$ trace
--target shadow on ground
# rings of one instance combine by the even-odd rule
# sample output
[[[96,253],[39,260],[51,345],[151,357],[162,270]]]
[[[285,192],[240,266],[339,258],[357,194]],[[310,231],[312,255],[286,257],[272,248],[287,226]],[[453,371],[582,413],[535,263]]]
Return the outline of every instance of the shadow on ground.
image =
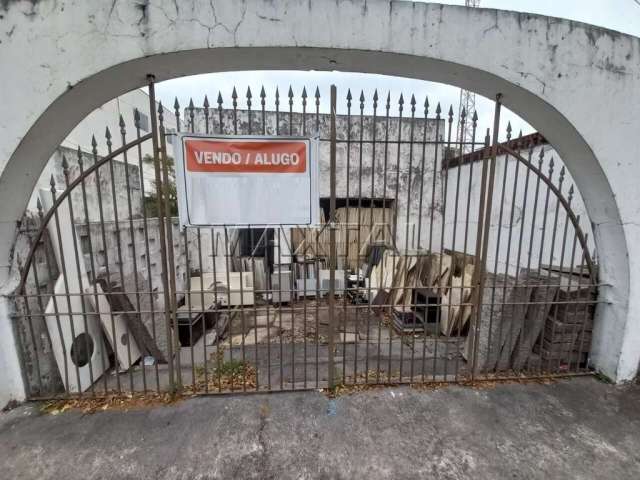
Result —
[[[424,392],[409,388],[387,388],[331,399],[318,392],[306,392],[197,398],[174,405],[126,412],[110,411],[88,415],[72,411],[54,416],[40,413],[38,405],[24,405],[0,416],[0,460],[3,478],[38,479],[231,479],[235,478],[282,479],[329,478],[333,479],[424,478],[449,479],[514,479],[585,478],[629,479],[640,478],[640,385],[619,387],[603,384],[589,377],[545,385],[502,385],[486,390],[456,387]]]

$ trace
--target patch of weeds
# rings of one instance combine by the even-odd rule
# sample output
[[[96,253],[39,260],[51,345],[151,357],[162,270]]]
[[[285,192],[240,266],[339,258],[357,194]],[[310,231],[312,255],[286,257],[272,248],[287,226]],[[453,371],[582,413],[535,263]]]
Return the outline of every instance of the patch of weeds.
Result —
[[[222,376],[235,376],[242,375],[247,370],[248,364],[239,360],[233,359],[221,364],[218,369],[216,373],[218,373]]]
[[[195,372],[196,376],[192,384],[185,386],[185,392],[189,394],[195,394],[203,392],[250,390],[256,389],[257,383],[257,373],[255,368],[252,364],[236,359],[224,360],[224,349],[220,349],[217,353],[211,355],[212,366],[206,369],[202,366],[195,367]]]

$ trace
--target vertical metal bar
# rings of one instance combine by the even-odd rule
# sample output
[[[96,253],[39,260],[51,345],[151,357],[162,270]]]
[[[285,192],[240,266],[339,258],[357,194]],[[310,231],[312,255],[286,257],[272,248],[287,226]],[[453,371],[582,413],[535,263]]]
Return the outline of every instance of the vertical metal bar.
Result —
[[[71,195],[68,195],[68,202],[69,214],[73,240],[73,246],[76,268],[76,274],[78,278],[79,293],[79,297],[81,304],[84,331],[88,333],[88,324],[84,293],[84,283],[79,254],[79,247],[75,227],[73,204]],[[66,157],[63,155],[62,161],[63,173],[65,181],[65,188],[69,190],[69,170]],[[89,360],[90,387],[92,395],[95,395],[93,368],[93,362],[90,355]],[[85,347],[90,353],[89,340],[89,336],[85,335]],[[34,347],[36,354],[36,361],[38,360],[37,355],[37,348],[34,343]]]
[[[240,308],[241,324],[241,330],[242,334],[241,345],[242,371],[243,392],[246,392],[246,353],[245,346],[246,324],[244,302],[244,290],[243,286],[244,280],[244,269],[241,262],[241,258],[238,254],[238,258],[241,264],[240,266],[239,279]],[[239,235],[241,231],[237,230],[236,233]],[[248,229],[252,228],[249,224]]]
[[[439,159],[438,154],[443,143],[440,132],[440,125],[442,122],[441,113],[442,111],[440,103],[438,103],[435,111],[436,115],[436,125],[434,147],[433,172],[432,179],[432,188],[430,210],[428,252],[432,255],[433,249],[434,225],[436,205],[436,193],[437,179],[439,170]],[[436,358],[439,335],[439,331],[437,327],[439,324],[439,319],[441,314],[439,305],[436,321],[436,333],[434,341],[434,352],[432,370],[432,381],[436,381],[437,356]],[[423,375],[421,381],[425,380],[424,372],[425,370],[426,346],[426,328],[423,347],[423,363],[422,367]],[[435,290],[439,293],[439,289]],[[440,162],[444,161],[441,158]]]
[[[568,293],[571,294],[572,288],[572,281],[575,274],[574,272],[575,264],[575,256],[577,248],[578,238],[577,232],[574,228],[574,232],[569,261],[569,280],[567,288]],[[551,335],[551,339],[555,338],[558,309],[561,307],[556,296],[551,303],[553,311],[553,321]],[[573,345],[567,342],[567,348],[566,353],[568,360],[567,371],[571,371],[571,360],[570,356]],[[579,291],[582,278],[581,271],[578,274],[578,285],[574,288]],[[568,213],[565,219],[565,231],[567,230],[569,221]],[[571,305],[566,304],[562,306],[566,313]],[[544,342],[545,334],[545,328],[541,335],[542,344]],[[561,359],[559,356],[558,361],[557,369],[560,370],[561,364]],[[575,333],[575,327],[573,327],[571,333]],[[579,215],[576,220],[579,222]],[[567,333],[565,330],[563,334]],[[577,307],[577,304],[573,305]]]
[[[261,127],[262,135],[266,135],[266,103],[265,99],[266,97],[266,93],[264,89],[264,85],[263,87],[262,85],[260,94],[261,102]]]
[[[420,171],[419,175],[420,181],[417,220],[418,221],[416,242],[414,247],[419,251],[422,251],[421,241],[423,206],[424,182],[424,175],[426,156],[426,148],[428,121],[428,100],[425,96],[424,109],[424,116],[422,122],[422,148],[420,164]],[[411,368],[410,371],[411,381],[414,382],[415,366],[414,368],[416,350],[415,346],[416,334],[416,324],[414,320],[412,336]],[[422,265],[420,268],[420,274],[415,276],[414,288],[417,288],[419,284],[419,278],[422,271]],[[424,317],[423,328],[426,332],[426,324],[427,318]],[[416,225],[413,223],[412,228],[415,235]],[[417,302],[414,302],[412,297],[412,303],[415,303],[414,308],[417,308]],[[412,134],[412,144],[414,142]],[[423,340],[423,350],[425,346]],[[421,370],[421,375],[424,373]],[[412,236],[412,243],[414,239]]]
[[[200,274],[200,292],[199,290],[201,311],[194,313],[202,315],[203,374],[204,392],[209,393],[207,345],[206,338],[206,321],[204,307],[204,287],[203,283],[204,279],[203,270],[202,251],[201,232],[200,227],[197,227],[196,234],[198,257],[198,270]],[[191,321],[193,314],[191,301],[192,297],[191,272],[190,265],[188,232],[185,227],[184,232],[185,258],[187,283],[187,290],[186,294],[189,319],[189,330],[191,336],[192,330]],[[209,134],[209,101],[205,94],[204,103],[205,131]],[[191,340],[190,352],[192,371],[192,380],[194,392],[196,388],[195,367],[193,344]],[[189,129],[191,133],[195,133],[194,110],[192,101],[190,101],[189,108]],[[218,347],[218,342],[216,337],[216,350]],[[217,294],[213,296],[217,299]]]
[[[556,198],[556,203],[554,215],[553,227],[551,245],[549,252],[549,262],[548,281],[551,277],[551,269],[553,265],[554,252],[557,235],[557,231],[559,215],[560,205],[560,201]],[[563,166],[560,171],[559,178],[559,182],[558,189],[561,193],[564,179],[565,175],[565,167]],[[564,245],[561,254],[562,254],[560,267],[560,271],[562,271],[562,264],[564,253]],[[551,364],[551,358],[547,363],[547,368]],[[565,229],[564,234],[566,238],[566,227]],[[542,256],[541,259],[542,262]]]
[[[229,328],[228,326],[229,334],[229,363],[233,365],[233,324],[232,322],[234,315],[232,315],[230,271],[230,263],[231,251],[229,248],[229,241],[228,226],[224,225],[225,260],[226,272],[227,307],[229,312]],[[230,374],[230,379],[231,391],[234,392],[234,376]]]
[[[471,206],[473,179],[473,169],[474,161],[469,161],[467,197],[466,202],[466,210],[464,236],[463,247],[463,280],[462,293],[464,293],[464,272],[466,271],[467,263],[469,233],[469,229]],[[472,119],[472,131],[471,152],[475,151],[475,150],[478,116],[475,110]],[[457,357],[455,366],[456,372],[456,380],[458,379],[459,367],[459,361]],[[466,286],[470,289],[474,288],[471,284]],[[462,169],[464,165],[460,164],[457,168]],[[467,306],[463,307],[466,311]],[[458,336],[462,333],[459,331]]]
[[[364,129],[364,94],[361,90],[360,101],[360,111],[358,155],[358,190],[356,244],[356,262],[357,292],[358,302],[361,293],[360,282],[360,255],[361,241],[362,219],[362,176]],[[358,303],[355,307],[355,327],[354,350],[354,371],[353,378],[354,384],[357,383],[358,369],[358,349],[360,329],[359,326],[360,321],[359,314],[360,307]],[[345,337],[346,335],[346,317],[345,319]]]
[[[156,315],[154,301],[154,292],[151,267],[149,240],[148,216],[145,203],[146,194],[145,189],[143,156],[140,142],[137,147],[138,163],[139,173],[140,171],[141,204],[145,252],[146,267],[148,279],[149,299],[151,322],[151,334],[154,342],[157,342],[156,321]],[[140,139],[140,115],[137,109],[134,112],[134,123],[136,130],[136,138]],[[160,392],[160,386],[158,362],[156,358],[154,365],[156,387],[156,391]],[[83,192],[86,213],[86,196]],[[95,276],[95,267],[92,262],[92,270]],[[180,126],[179,117],[177,122],[178,130]],[[179,107],[176,99],[176,108],[178,111]],[[142,368],[146,368],[143,360]],[[84,191],[84,181],[83,183],[83,189]],[[93,256],[91,256],[93,263]]]
[[[426,156],[427,133],[429,121],[428,119],[429,107],[428,97],[425,97],[424,108],[423,128],[420,173],[420,186],[418,206],[418,224],[416,245],[418,249],[422,249],[421,244],[422,236],[422,217],[424,193],[424,177]]]
[[[280,102],[279,97],[280,97],[278,88],[276,86],[275,97],[275,135],[278,136],[280,135],[279,123],[280,119],[280,112],[279,108]]]
[[[251,254],[252,276],[252,283],[254,291],[254,303],[253,301],[254,309],[254,323],[253,327],[254,335],[254,343],[256,371],[256,390],[259,390],[259,363],[258,365],[259,353],[258,336],[257,327],[258,329],[257,320],[258,314],[256,298],[257,294],[255,268],[256,270],[255,257],[253,250]],[[253,229],[250,228],[251,245],[253,249],[254,240],[253,233]],[[265,229],[259,241],[262,239],[267,229]],[[267,331],[270,327],[267,323]],[[251,133],[251,126],[250,129],[249,133]],[[251,124],[249,121],[249,127]]]
[[[536,227],[540,185],[541,179],[540,175],[536,175],[536,183],[534,197],[534,203],[532,213],[532,219],[529,240],[527,258],[527,271],[530,272],[531,268],[532,255],[534,248],[534,238]],[[538,170],[542,173],[542,165],[544,157],[544,148],[541,148],[538,163]],[[530,159],[528,167],[529,169],[533,168],[532,164]]]
[[[345,221],[344,226],[341,227],[344,232],[344,256],[345,276],[344,274],[345,287],[348,287],[348,277],[347,272],[350,268],[349,263],[349,240],[351,227],[350,222],[350,213],[351,197],[350,186],[351,180],[350,176],[351,164],[351,145],[352,123],[351,111],[352,101],[352,95],[349,88],[346,95],[347,105],[347,133],[346,146],[347,150],[346,155],[346,198]],[[346,331],[345,327],[343,334],[341,343],[342,351],[342,384],[346,383],[346,360],[347,356]],[[348,318],[348,295],[343,295],[343,322],[345,326]]]
[[[544,249],[544,245],[545,241],[547,226],[549,203],[551,191],[551,187],[547,184],[545,199],[543,218],[543,222],[540,239],[540,246],[538,254],[538,267],[537,272],[539,276],[541,273]],[[551,182],[553,178],[554,168],[554,160],[552,156],[549,162],[549,172],[547,179]],[[541,360],[539,367],[539,373],[542,374],[543,372],[543,363]]]
[[[270,250],[273,246],[272,242],[269,241],[271,229],[265,229],[265,257],[266,277],[265,282],[267,287],[268,295],[271,295],[271,300],[273,300],[273,290],[271,280],[271,270],[269,267],[269,263],[267,260]],[[269,311],[269,303],[267,300],[266,304],[267,330],[267,390],[271,392],[271,341]],[[261,104],[261,129],[262,135],[266,135],[266,93],[263,85],[260,92]]]
[[[107,240],[107,236],[104,225],[104,211],[102,203],[102,187],[100,177],[100,168],[96,168],[95,173],[96,190],[98,199],[98,210],[100,222],[100,231],[102,239],[102,246],[104,253],[104,265],[107,278],[107,292],[105,292],[105,298],[108,299],[107,293],[111,293],[111,274],[109,266],[109,250]],[[95,136],[91,136],[91,153],[93,157],[94,166],[98,161],[98,142],[96,142]],[[122,392],[120,381],[120,376],[118,373],[119,364],[118,357],[118,350],[114,348],[115,365],[116,375],[116,382],[118,389],[118,393]],[[115,321],[113,312],[110,307],[111,332],[112,338],[119,338],[116,336]],[[94,269],[94,278],[97,273]]]
[[[219,133],[224,135],[223,114],[223,100],[221,94],[219,90],[217,101],[218,107],[218,109]]]
[[[238,128],[237,107],[237,100],[238,96],[234,85],[232,92],[232,103],[233,125],[233,129],[234,135],[238,135]]]
[[[161,155],[158,136],[159,134],[156,113],[155,88],[155,77],[152,75],[147,76],[148,82],[152,136],[156,192],[156,206],[158,214],[158,222],[160,238],[161,268],[164,301],[165,319],[165,325],[167,340],[167,345],[169,377],[169,384],[171,392],[175,393],[176,385],[174,367],[174,351],[171,327],[172,320],[171,309],[171,305],[167,267],[166,237],[164,217],[164,204],[162,200],[163,193],[162,180],[160,169]]]
[[[409,231],[411,207],[411,194],[414,148],[415,112],[415,106],[416,104],[415,95],[412,94],[410,101],[410,107],[409,140],[409,161],[408,170],[407,193],[405,223],[405,258],[407,259],[414,255],[414,252],[409,253]],[[410,295],[409,306],[410,312],[413,312],[412,303],[413,305],[413,288],[405,282],[402,293],[404,294],[405,302],[407,294]],[[404,350],[404,336],[402,334],[400,348],[400,382],[403,378]],[[413,347],[415,344],[415,319],[414,317],[412,332],[412,346],[411,348],[413,356]],[[410,372],[410,376],[413,377],[413,361],[411,361]],[[406,269],[407,281],[409,271]],[[400,151],[400,143],[398,147]]]
[[[530,170],[528,167],[530,164],[531,158],[533,154],[533,148],[531,148],[528,157],[528,162],[526,165],[526,172],[522,206],[522,215],[519,228],[520,228],[517,254],[515,282],[517,286],[520,270],[520,263],[522,258],[523,240],[524,232],[526,223],[530,176]],[[526,271],[527,276],[524,283],[523,288],[527,291],[530,284],[530,272]],[[514,304],[513,308],[515,312],[517,307],[524,319],[525,311],[525,306],[516,307]],[[525,301],[529,302],[531,298],[526,298]],[[532,217],[532,223],[535,223],[535,219]],[[522,139],[522,133],[518,138]],[[512,348],[514,345],[512,341]],[[515,160],[519,163],[518,159]]]
[[[192,98],[191,97],[188,106],[188,113],[189,117],[188,126],[189,130],[193,133],[194,132],[195,124],[195,106]]]
[[[396,145],[396,163],[394,197],[393,203],[394,205],[392,233],[392,241],[394,248],[400,255],[404,256],[405,266],[407,263],[407,252],[400,253],[400,251],[397,247],[398,242],[397,237],[397,221],[399,209],[399,193],[400,173],[402,134],[403,119],[402,115],[404,102],[403,95],[401,92],[398,102],[398,119],[397,121],[398,129]],[[390,329],[389,353],[388,364],[388,382],[391,383],[392,371],[392,334]],[[391,300],[390,304],[395,304],[394,299],[398,289],[390,288],[390,296]],[[396,260],[398,255],[394,255],[392,262],[392,270],[396,273]],[[399,334],[401,348],[404,340],[402,331]],[[402,368],[401,363],[399,370]]]
[[[373,246],[373,233],[375,229],[374,220],[374,205],[375,189],[376,167],[376,149],[377,127],[377,118],[378,94],[376,89],[373,96],[372,136],[371,171],[370,209],[369,228],[369,245]],[[370,276],[367,288],[367,314],[366,337],[367,338],[366,349],[365,383],[369,383],[369,358],[370,336],[370,330],[371,316],[373,315],[372,302],[372,290]],[[380,337],[380,333],[381,323],[378,317],[378,340]]]
[[[173,235],[173,225],[169,183],[168,160],[166,148],[166,134],[163,122],[163,107],[161,101],[158,106],[158,121],[160,140],[160,155],[162,167],[163,188],[164,192],[163,196],[165,207],[166,236],[169,266],[170,306],[174,332],[174,346],[176,354],[176,377],[178,390],[182,388],[182,378],[180,352],[180,347],[178,339],[177,307],[176,276]]]
[[[320,341],[319,330],[319,307],[321,295],[320,291],[319,272],[319,239],[320,232],[318,228],[315,233],[315,252],[316,252],[314,265],[315,269],[316,286],[315,317],[315,366],[316,388],[319,388],[319,345]],[[317,136],[320,136],[320,95],[319,88],[316,86],[315,95],[315,129]]]
[[[288,111],[289,117],[289,135],[292,136],[293,134],[293,98],[294,96],[293,91],[291,86],[290,85],[288,93],[289,113]]]
[[[384,122],[385,126],[383,165],[383,175],[382,196],[384,200],[382,216],[383,239],[387,238],[387,223],[386,219],[387,201],[387,176],[388,164],[389,142],[389,122],[390,100],[389,92],[385,106],[385,118]],[[383,313],[378,311],[379,329],[377,348],[376,383],[380,383],[381,338],[382,326],[383,325],[382,318]],[[380,289],[383,289],[383,284],[385,263],[384,254],[381,262]],[[389,328],[389,350],[388,357],[390,360],[391,342],[391,328]]]
[[[202,254],[202,247],[201,230],[199,226],[196,230],[196,235],[198,254],[198,266],[200,274],[200,304],[203,310],[202,314],[204,315],[204,291],[205,287],[204,283],[204,278]],[[204,320],[203,323],[203,333],[204,337],[203,348],[203,369],[205,389],[205,393],[209,392],[208,383],[208,364],[206,334],[206,328]],[[214,291],[216,318],[216,359],[218,359],[218,355],[219,343],[218,339],[223,333],[218,331],[219,328],[217,323],[218,319],[217,306],[217,286],[215,268],[215,254],[213,260]],[[191,290],[190,283],[190,270],[186,273],[189,278],[189,293]],[[217,365],[217,373],[219,374],[220,370],[219,365]],[[213,231],[212,233],[212,246],[214,241]]]
[[[475,308],[476,320],[474,328],[475,332],[472,353],[471,379],[475,379],[475,372],[477,357],[478,338],[482,311],[483,294],[486,278],[486,264],[491,216],[495,173],[495,169],[498,146],[498,139],[500,120],[502,94],[498,94],[496,98],[494,116],[494,122],[493,139],[491,156],[487,180],[487,163],[486,158],[483,162],[482,182],[478,223],[478,235],[476,243],[476,259],[481,251],[481,259],[474,271],[475,280],[472,285],[477,286],[475,302]]]
[[[133,223],[133,213],[131,197],[131,186],[130,181],[128,155],[126,149],[123,153],[123,158],[125,173],[125,182],[127,193],[127,201],[129,221],[129,228],[132,253],[132,259],[134,283],[136,306],[137,314],[140,315],[141,305],[139,288],[138,275],[137,252],[134,226]],[[119,125],[120,126],[121,142],[123,148],[126,144],[126,130],[124,120],[121,115]],[[147,389],[147,384],[146,371],[144,367],[144,361],[143,359],[142,372],[143,391],[146,393]],[[129,356],[130,354],[130,343],[128,340],[127,345]],[[141,170],[139,173],[142,181],[143,172]],[[123,290],[126,288],[123,284]]]
[[[307,388],[308,378],[307,339],[307,326],[308,322],[307,317],[307,282],[308,268],[306,252],[308,248],[307,241],[309,229],[305,228],[303,240],[305,243],[305,248],[303,254],[303,299],[303,316],[304,320],[303,327],[304,345],[303,343],[304,366],[304,373],[303,384],[305,389]],[[302,115],[301,119],[302,125],[302,136],[307,136],[306,120],[307,94],[306,89],[304,86],[301,94],[302,102]]]
[[[258,311],[255,299],[257,295],[256,282],[256,276],[255,272],[256,268],[254,251],[251,254],[252,276],[252,283],[254,291],[254,327],[253,325],[254,334],[256,373],[256,383],[255,390],[259,391],[259,366],[258,362],[259,356],[259,352],[257,324]],[[253,132],[252,117],[252,95],[249,86],[246,93],[247,103],[248,129],[248,133],[250,136]],[[254,241],[253,229],[250,229],[251,245],[252,249]],[[264,229],[259,241],[258,246],[259,246],[261,240],[265,235],[268,230]],[[263,257],[263,265],[266,266],[266,257]],[[267,321],[267,334],[270,327]],[[265,252],[267,251],[267,247],[265,245]]]
[[[82,152],[78,146],[77,153],[77,161],[79,168],[79,175],[81,179],[81,190],[85,223],[87,227],[87,240],[92,278],[87,280],[92,283],[96,314],[98,317],[98,322],[100,322],[100,308],[98,299],[97,280],[97,276],[93,246],[88,208],[84,170],[84,163],[82,157]],[[108,369],[108,359],[106,359],[106,354],[102,348],[101,360],[104,372]],[[105,394],[107,393],[107,376],[102,374]],[[110,317],[113,325],[113,314],[110,310]]]
[[[462,166],[461,161],[465,147],[464,142],[464,134],[467,117],[467,112],[463,106],[458,123],[461,131],[456,135],[459,139],[456,155],[459,160],[457,167],[455,190],[454,210],[453,229],[451,241],[451,246],[452,258],[455,259],[454,252],[456,252],[456,241],[458,222],[459,200],[460,191],[461,173]],[[456,347],[454,366],[454,382],[458,377],[458,362],[460,354],[458,339],[460,335],[460,326],[455,325],[458,329],[451,328],[451,334],[456,338]],[[461,274],[462,278],[462,285],[460,288],[460,303],[458,306],[458,314],[462,317],[464,314],[464,296],[465,258],[463,255],[463,266]],[[451,276],[450,299],[453,300],[453,276]],[[451,307],[453,306],[450,301],[448,315],[451,322]],[[457,318],[453,316],[453,321],[456,322]],[[445,167],[448,171],[449,165]]]
[[[246,94],[247,104],[247,110],[248,132],[250,136],[252,133],[252,109],[251,111],[252,103],[252,96],[250,88],[248,86]]]
[[[567,290],[569,301],[571,295],[573,279],[574,274],[573,273],[575,257],[575,252],[577,241],[577,235],[573,234],[572,251],[570,260]],[[563,233],[563,239],[561,253],[560,268],[560,272],[564,272],[564,257],[566,246],[566,240],[568,231],[569,219],[568,211],[566,212]],[[553,299],[555,306],[552,302],[553,314],[553,319],[551,335],[552,342],[555,339],[557,315],[560,305],[557,297]],[[569,344],[567,350],[568,364],[568,370],[570,370],[571,360],[571,345]],[[573,186],[570,187],[568,203],[570,207],[573,196]],[[557,360],[557,364],[556,371],[560,371],[562,358],[560,355]],[[548,276],[549,280],[551,277],[551,270],[552,264],[550,261]],[[563,307],[566,311],[569,305],[565,304]],[[582,278],[583,277],[579,277],[579,283]],[[580,343],[580,348],[583,348]]]
[[[282,319],[282,275],[281,242],[282,242],[281,235],[281,230],[279,227],[277,230],[278,235],[277,236],[278,240],[277,245],[277,257],[278,261],[277,265],[278,291],[278,312],[279,334],[279,356],[280,378],[280,390],[283,390],[284,374],[283,336]]]
[[[213,279],[214,301],[214,308],[216,323],[216,337],[215,360],[215,372],[218,383],[218,391],[222,392],[221,364],[220,364],[224,350],[220,348],[224,331],[221,331],[219,323],[220,319],[220,302],[218,292],[217,270],[216,259],[218,255],[218,240],[219,232],[216,232],[214,228],[210,228],[211,242],[211,255]],[[198,228],[198,236],[199,264],[201,276],[203,272],[202,264],[202,255],[200,233]],[[226,310],[228,316],[226,328],[230,333],[230,313],[228,309]],[[204,360],[205,376],[207,372],[207,357],[205,348],[204,355]],[[202,291],[202,296],[205,294]]]
[[[395,245],[397,242],[397,234],[398,204],[399,194],[400,172],[401,155],[402,135],[402,117],[404,101],[402,93],[400,95],[398,105],[398,129],[397,144],[396,167],[395,188],[395,192],[394,196],[396,207],[394,214],[393,225],[393,239]]]
[[[580,366],[581,360],[580,355],[584,344],[587,321],[589,320],[590,310],[593,311],[594,304],[588,301],[592,300],[592,283],[595,283],[596,278],[592,276],[592,271],[590,268],[586,288],[583,289],[584,271],[586,260],[587,260],[588,252],[583,250],[580,268],[580,274],[578,286],[578,292],[576,303],[575,313],[577,318],[578,309],[583,296],[582,291],[584,291],[585,301],[590,303],[584,303],[583,307],[584,311],[582,322],[581,332],[578,336],[577,343],[579,347],[578,353],[576,356],[576,366],[575,371],[579,373],[582,369]],[[588,235],[585,235],[585,245],[588,245]],[[569,361],[569,371],[571,368],[571,361]],[[587,363],[585,369],[589,368]],[[568,360],[572,360],[570,356]]]
[[[71,336],[74,341],[76,337],[74,325],[74,315],[71,304],[68,278],[64,256],[64,246],[62,241],[59,217],[57,210],[54,206],[54,216],[58,247],[60,254],[60,264],[64,286],[64,290],[66,299],[69,322],[70,324]],[[78,386],[78,393],[82,395],[82,387],[80,378],[79,367],[76,361],[73,361],[73,355],[72,360],[74,364]],[[55,205],[56,199],[56,189],[54,176],[52,174],[50,183],[52,196],[52,204]],[[56,296],[55,286],[52,295]]]
[[[503,310],[507,311],[507,284],[506,280],[509,276],[509,270],[513,231],[513,226],[514,212],[517,193],[520,162],[516,158],[515,169],[513,177],[513,190],[511,194],[512,197],[509,218],[509,224],[507,238],[507,247],[505,259],[505,281],[503,284],[503,294],[502,296]],[[504,343],[509,345],[508,350],[510,349],[513,342],[512,338],[513,332],[513,325],[515,322],[511,321],[508,330],[508,337]],[[498,338],[502,343],[504,322],[500,322]],[[511,126],[509,121],[507,128],[507,144],[510,144],[511,138]],[[515,292],[521,289],[517,286],[518,274],[516,269],[514,284],[515,284]],[[507,153],[505,156],[505,166],[509,161],[510,157]],[[496,372],[500,367],[500,356],[496,365]],[[515,310],[515,305],[511,305],[512,315]],[[496,259],[500,255],[496,250]],[[500,222],[499,230],[503,229]],[[515,300],[520,299],[517,294]],[[506,174],[504,181],[506,184]]]
[[[50,297],[52,301],[58,334],[60,342],[63,358],[63,364],[64,368],[63,377],[67,395],[69,395],[69,372],[66,343],[62,331],[58,303],[58,299],[55,293],[55,286],[57,279],[53,274],[49,252],[45,243],[43,241],[43,247],[45,256],[45,260],[47,268],[48,279],[51,284],[52,293]],[[37,201],[38,216],[40,221],[40,228],[44,228],[43,214],[42,205],[39,198]],[[43,317],[44,318],[44,309],[42,309]]]
[[[290,270],[289,283],[287,286],[288,297],[291,308],[290,312],[291,314],[291,329],[292,333],[291,342],[291,389],[295,390],[295,344],[296,340],[295,329],[295,322],[294,305],[295,301],[294,296],[294,292],[292,289],[292,282],[295,283],[294,266],[291,245],[288,245],[289,257],[289,266]],[[283,237],[285,241],[288,244],[286,232],[283,229]],[[287,230],[291,233],[291,228]]]
[[[329,344],[328,349],[328,381],[330,390],[335,387],[334,356],[335,310],[335,280],[336,258],[335,221],[336,199],[336,113],[337,89],[335,85],[331,85],[331,107],[330,130],[331,143],[330,148],[330,219],[330,247],[329,268],[330,272],[329,285],[329,317],[328,340]]]
[[[114,219],[114,229],[116,248],[118,269],[122,292],[126,292],[122,251],[120,229],[120,222],[118,210],[115,183],[114,162],[112,158],[108,162],[110,178],[111,191]],[[111,133],[107,127],[105,135],[108,154],[111,155],[112,151]],[[130,342],[127,342],[127,361],[129,365],[132,363],[130,348]],[[129,368],[129,379],[131,392],[134,390],[133,373]],[[114,337],[114,344],[120,336],[120,334]],[[119,368],[117,368],[117,373],[119,376]]]
[[[448,169],[442,167],[440,170],[443,177],[442,181],[442,222],[440,240],[439,264],[438,269],[438,276],[442,277],[445,238],[445,231],[447,207],[448,185]],[[451,105],[448,114],[448,127],[447,140],[444,154],[441,161],[445,162],[448,160],[451,153],[451,148],[453,124],[453,109]],[[434,375],[437,369],[438,351],[438,345],[437,340],[441,331],[441,316],[438,316],[436,323],[436,342],[434,348]],[[449,342],[447,341],[444,347],[445,351],[444,358],[444,380],[447,381],[448,367],[448,352]],[[442,286],[438,285],[437,289],[439,297],[440,310],[442,311],[442,298],[447,287],[446,285]],[[448,275],[449,281],[451,283],[452,276]]]
[[[203,112],[205,120],[205,133],[209,135],[209,108],[210,106],[207,95],[205,95],[203,103]],[[180,117],[176,116],[176,120],[178,125],[178,131],[179,129],[179,118]],[[192,122],[192,126],[191,130],[193,134],[194,131],[193,124]]]
[[[291,327],[292,331],[291,354],[291,370],[292,372],[291,387],[293,391],[295,388],[295,349],[296,337],[295,332],[294,293],[291,282],[288,286],[288,298],[290,299],[291,311]],[[288,92],[289,114],[289,135],[293,136],[293,102],[294,95],[291,85]],[[295,286],[296,278],[294,270],[293,248],[290,244],[289,248],[290,258],[290,280]],[[293,231],[289,227],[288,232]],[[286,235],[285,233],[284,237],[286,242]],[[306,317],[303,322],[306,323]]]
[[[194,351],[193,344],[193,316],[191,296],[191,273],[190,263],[189,246],[187,229],[183,227],[182,231],[184,246],[184,250],[186,274],[186,282],[184,294],[185,296],[187,308],[187,313],[189,320],[189,339],[192,382],[192,388],[195,393],[196,389],[196,377]],[[203,348],[206,348],[206,343],[205,334],[206,336],[205,326],[204,311],[198,312],[203,316],[202,320],[203,328]],[[201,289],[203,288],[201,283]]]
[[[509,166],[508,155],[505,156],[500,202],[498,225],[495,254],[493,276],[489,317],[488,334],[488,347],[487,358],[491,358],[492,343],[491,336],[493,332],[493,324],[496,292],[498,288],[497,283],[497,276],[499,268],[500,249],[502,237],[502,229],[506,190],[506,183],[508,175],[508,170]],[[502,324],[501,322],[497,340],[501,342]],[[503,298],[506,292],[506,280],[505,278],[502,290],[503,293]],[[495,354],[499,355],[499,351]],[[503,304],[505,300],[503,299]]]

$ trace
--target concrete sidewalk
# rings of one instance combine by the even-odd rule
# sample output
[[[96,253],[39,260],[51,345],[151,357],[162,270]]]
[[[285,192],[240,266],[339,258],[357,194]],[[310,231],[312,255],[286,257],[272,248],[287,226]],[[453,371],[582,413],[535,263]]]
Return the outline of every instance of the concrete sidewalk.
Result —
[[[0,416],[0,477],[10,479],[230,479],[239,478],[282,479],[327,478],[335,479],[422,478],[451,479],[640,479],[640,386],[614,387],[588,377],[547,385],[503,385],[484,390],[450,387],[434,391],[421,391],[408,388],[387,388],[331,399],[315,392],[198,398],[170,406],[126,412],[110,411],[88,415],[70,411],[56,416],[40,414],[37,405],[24,405]]]

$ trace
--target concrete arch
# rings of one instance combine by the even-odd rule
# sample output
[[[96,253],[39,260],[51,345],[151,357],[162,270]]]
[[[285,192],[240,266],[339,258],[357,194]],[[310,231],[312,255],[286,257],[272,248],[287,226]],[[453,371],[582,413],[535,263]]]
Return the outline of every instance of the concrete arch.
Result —
[[[640,178],[640,143],[632,141],[638,127],[634,110],[640,111],[640,39],[566,20],[511,12],[383,0],[337,0],[333,2],[302,2],[298,0],[188,1],[123,2],[73,1],[64,5],[52,0],[34,2],[7,2],[2,14],[0,64],[13,66],[6,71],[0,102],[7,113],[0,118],[0,264],[5,291],[10,291],[11,244],[29,195],[52,150],[86,114],[109,99],[145,83],[148,72],[160,80],[197,73],[251,69],[317,69],[378,73],[432,80],[468,88],[489,97],[502,92],[505,105],[523,116],[552,142],[571,171],[584,198],[596,236],[601,262],[602,299],[593,352],[594,363],[604,374],[622,381],[634,377],[640,358],[640,299],[629,294],[640,290],[640,252],[633,249],[640,239],[640,218],[634,177]],[[3,348],[2,369],[14,381],[12,395],[19,396],[19,382],[14,380],[17,363],[14,348]],[[6,301],[0,309],[0,330],[4,343],[12,336]]]

